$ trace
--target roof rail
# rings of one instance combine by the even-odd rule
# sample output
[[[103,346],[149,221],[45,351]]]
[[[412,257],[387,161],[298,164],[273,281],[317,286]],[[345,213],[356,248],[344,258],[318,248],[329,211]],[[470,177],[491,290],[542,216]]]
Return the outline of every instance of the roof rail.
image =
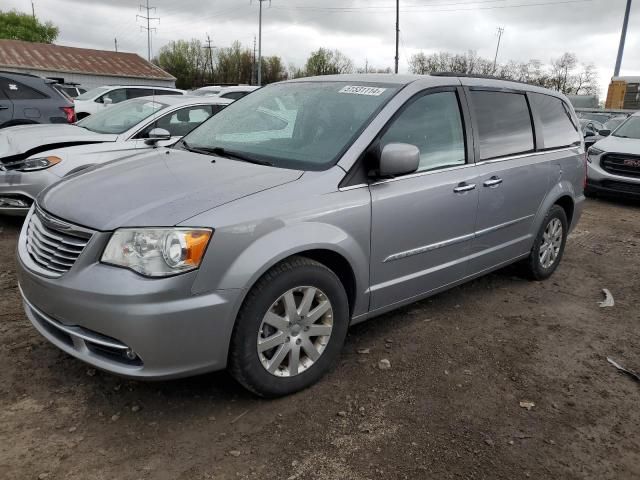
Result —
[[[44,78],[42,77],[34,74],[28,73],[19,72],[4,70],[0,70],[0,73],[5,74],[15,75],[19,75],[37,78]]]
[[[458,77],[473,78],[484,79],[505,81],[524,84],[529,85],[534,85],[523,81],[503,78],[498,77],[494,75],[478,74],[463,73],[453,72],[432,72],[428,75],[432,76],[445,77]]]

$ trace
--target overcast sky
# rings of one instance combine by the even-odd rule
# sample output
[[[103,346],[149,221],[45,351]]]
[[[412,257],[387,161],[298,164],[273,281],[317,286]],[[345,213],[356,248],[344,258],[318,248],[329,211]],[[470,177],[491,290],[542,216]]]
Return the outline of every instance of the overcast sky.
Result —
[[[576,53],[581,62],[594,64],[598,68],[601,93],[605,93],[614,68],[626,0],[401,0],[401,33],[400,70],[407,72],[410,55],[421,50],[429,53],[443,50],[459,53],[475,49],[481,57],[494,58],[498,26],[505,28],[498,61],[538,59],[545,63],[567,51]],[[320,47],[338,48],[348,55],[356,65],[364,67],[366,60],[373,67],[392,67],[394,59],[395,2],[391,0],[271,0],[263,3],[263,55],[280,55],[287,64],[302,65],[310,52]],[[117,37],[120,51],[135,52],[146,58],[147,51],[146,32],[140,30],[139,0],[34,0],[36,15],[42,20],[50,20],[60,28],[58,44],[111,50]],[[160,21],[151,23],[157,29],[152,38],[153,51],[172,40],[197,38],[204,41],[209,33],[215,46],[229,46],[235,39],[250,47],[258,31],[258,0],[150,0],[153,17],[160,17]],[[640,75],[640,7],[637,0],[632,9],[621,75]],[[31,13],[31,0],[2,0],[2,9],[15,9]]]

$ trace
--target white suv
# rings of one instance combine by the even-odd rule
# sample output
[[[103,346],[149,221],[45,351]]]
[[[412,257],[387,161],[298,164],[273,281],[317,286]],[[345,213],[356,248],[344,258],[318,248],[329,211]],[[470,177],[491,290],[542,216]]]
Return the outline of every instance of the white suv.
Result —
[[[77,118],[81,119],[87,116],[100,111],[109,106],[127,100],[140,97],[158,95],[168,95],[185,94],[184,90],[166,87],[120,85],[100,87],[90,90],[75,98],[74,100]]]

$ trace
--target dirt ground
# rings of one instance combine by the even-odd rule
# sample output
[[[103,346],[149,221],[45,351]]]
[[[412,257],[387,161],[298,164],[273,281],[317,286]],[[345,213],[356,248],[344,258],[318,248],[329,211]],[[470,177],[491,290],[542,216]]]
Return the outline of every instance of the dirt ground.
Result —
[[[581,222],[568,242],[563,262],[553,278],[543,283],[523,280],[512,267],[351,329],[340,364],[319,384],[299,394],[274,401],[259,400],[242,390],[225,372],[164,383],[140,383],[97,372],[53,347],[33,329],[23,314],[16,283],[14,253],[20,221],[0,220],[0,419],[0,479],[26,479],[426,479],[469,478],[506,479],[640,479],[640,383],[617,372],[606,360],[608,355],[631,369],[640,370],[640,204],[590,199]],[[601,288],[608,288],[616,299],[614,308],[600,308]],[[377,365],[380,359],[389,358],[392,369],[380,370]],[[520,406],[521,400],[536,404],[529,410]]]

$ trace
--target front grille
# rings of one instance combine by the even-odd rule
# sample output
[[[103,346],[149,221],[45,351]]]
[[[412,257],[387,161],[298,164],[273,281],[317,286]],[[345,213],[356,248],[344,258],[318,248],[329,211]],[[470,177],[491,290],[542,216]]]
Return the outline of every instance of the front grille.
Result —
[[[38,266],[53,276],[60,276],[66,272],[72,267],[91,237],[91,232],[82,228],[77,227],[55,218],[37,208],[36,209],[27,226],[26,247],[31,258]]]
[[[605,180],[601,182],[602,187],[609,189],[618,191],[624,193],[636,194],[640,195],[640,184],[636,184],[616,181],[609,180]]]
[[[640,156],[620,154],[605,154],[601,160],[601,167],[606,171],[612,174],[636,178],[640,178]]]

